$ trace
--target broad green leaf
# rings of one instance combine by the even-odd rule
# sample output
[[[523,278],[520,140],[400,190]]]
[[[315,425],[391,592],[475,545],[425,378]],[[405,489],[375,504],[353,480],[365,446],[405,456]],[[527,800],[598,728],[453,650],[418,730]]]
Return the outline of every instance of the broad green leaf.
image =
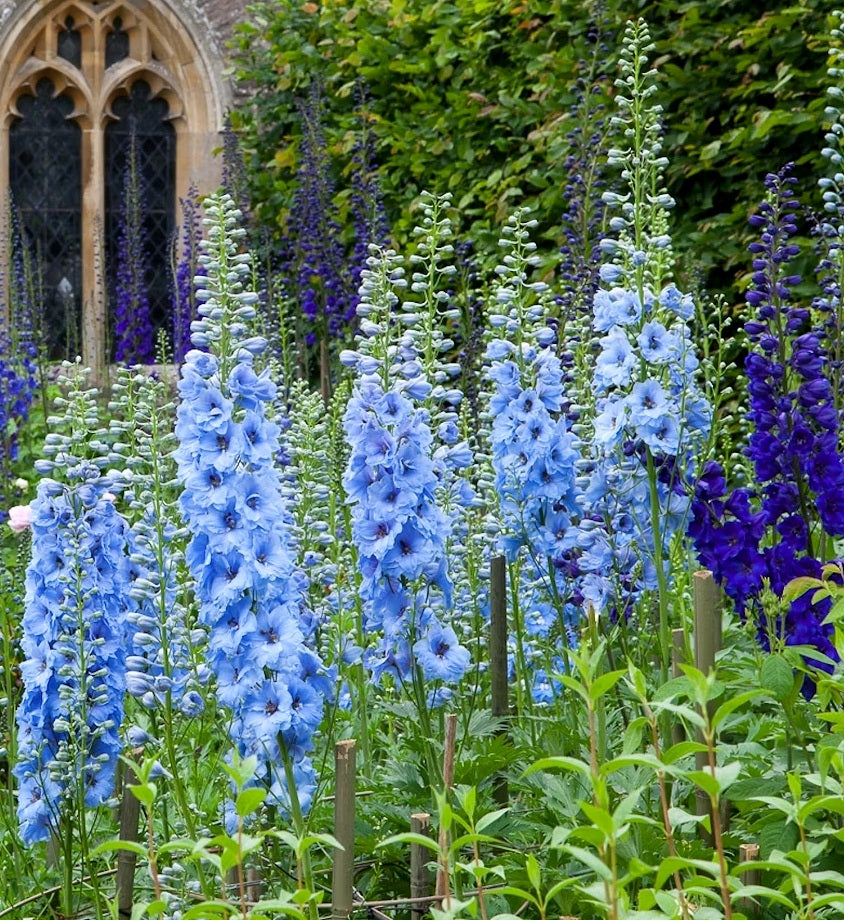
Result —
[[[482,816],[476,823],[476,830],[479,832],[484,830],[489,827],[510,810],[509,808],[503,808],[488,813]]]
[[[622,669],[601,674],[589,687],[589,695],[592,701],[595,702],[611,690],[626,672]]]
[[[244,817],[252,813],[259,808],[266,798],[267,792],[266,788],[256,787],[250,787],[239,792],[235,800],[235,808],[239,817]]]
[[[795,680],[794,671],[786,659],[777,654],[770,654],[765,659],[760,670],[760,685],[778,701],[783,702],[790,696],[794,688]]]

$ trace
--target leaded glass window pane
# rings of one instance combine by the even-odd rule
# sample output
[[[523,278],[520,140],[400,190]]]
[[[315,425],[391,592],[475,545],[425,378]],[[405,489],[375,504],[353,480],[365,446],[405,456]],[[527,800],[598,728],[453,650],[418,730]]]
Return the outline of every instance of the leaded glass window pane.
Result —
[[[65,27],[58,33],[57,44],[57,52],[58,56],[68,61],[76,67],[81,69],[82,57],[82,40],[81,33],[75,27],[74,21],[72,17],[68,16],[65,22]]]
[[[37,83],[35,94],[21,96],[17,106],[20,116],[10,127],[9,170],[10,189],[23,235],[35,255],[43,289],[43,331],[51,358],[74,357],[78,348],[81,295],[81,131],[78,124],[69,118],[75,106],[69,97],[55,94],[54,83],[45,77]]]
[[[144,235],[147,248],[148,278],[147,286],[152,324],[156,328],[169,327],[168,318],[170,303],[170,244],[174,228],[175,188],[175,131],[168,119],[169,107],[165,100],[151,97],[150,85],[142,80],[133,84],[129,95],[115,100],[112,110],[117,120],[109,124],[106,131],[106,243],[113,289],[118,236],[121,217],[123,190],[128,160],[134,137],[136,166],[142,190]]]
[[[109,32],[108,31],[106,38],[105,63],[107,68],[125,59],[129,56],[129,35],[123,29],[122,18],[116,17]]]

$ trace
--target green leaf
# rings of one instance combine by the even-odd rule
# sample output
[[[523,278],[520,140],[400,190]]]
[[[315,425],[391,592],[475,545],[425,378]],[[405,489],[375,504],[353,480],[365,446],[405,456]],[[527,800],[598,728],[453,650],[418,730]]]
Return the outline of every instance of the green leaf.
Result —
[[[533,853],[527,853],[525,867],[528,880],[534,890],[541,893],[541,874],[539,864]]]
[[[380,842],[376,845],[376,849],[381,848],[398,843],[407,844],[416,844],[425,848],[435,853],[439,852],[439,843],[424,835],[411,832],[407,832],[391,836]]]
[[[237,908],[230,904],[219,900],[207,901],[197,904],[185,911],[182,915],[183,920],[207,920],[211,916],[218,916],[222,917],[235,915],[240,912]]]
[[[235,805],[236,811],[239,817],[244,817],[257,810],[266,798],[267,792],[266,788],[256,787],[250,787],[239,792],[235,800]]]
[[[784,657],[778,654],[770,654],[765,659],[760,670],[760,686],[779,702],[784,702],[792,693],[795,683],[795,676],[792,667]]]
[[[140,784],[132,784],[127,786],[127,789],[143,804],[147,806],[151,806],[155,800],[156,794],[156,788],[155,784],[151,782]]]
[[[479,833],[489,827],[510,810],[509,808],[503,808],[488,813],[482,816],[476,823],[476,829]]]
[[[622,677],[626,674],[626,670],[617,670],[602,674],[593,682],[589,688],[589,695],[592,701],[595,702],[610,691]]]
[[[756,690],[750,690],[740,694],[727,700],[718,707],[711,719],[711,724],[713,728],[718,727],[724,720],[729,715],[751,700],[759,696],[760,691]]]
[[[167,907],[166,901],[161,900],[157,900],[144,904],[135,904],[132,909],[131,920],[140,920],[145,916],[156,916],[165,912]]]
[[[591,776],[589,765],[584,762],[568,756],[555,756],[541,759],[533,764],[526,770],[524,775],[528,775],[534,772],[542,770],[562,769],[580,773],[587,777]]]
[[[148,857],[148,851],[146,847],[137,842],[133,841],[116,839],[114,840],[105,841],[92,850],[90,855],[93,856],[108,852],[120,851],[131,852],[143,858]]]
[[[581,803],[581,808],[586,816],[596,828],[600,830],[604,835],[608,839],[612,838],[615,830],[614,822],[612,816],[607,811],[592,804],[585,801]]]

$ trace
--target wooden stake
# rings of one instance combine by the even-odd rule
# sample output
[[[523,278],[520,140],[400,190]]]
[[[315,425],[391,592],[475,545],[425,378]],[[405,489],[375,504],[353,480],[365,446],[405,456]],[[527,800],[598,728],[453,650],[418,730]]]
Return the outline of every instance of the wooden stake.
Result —
[[[415,843],[411,845],[410,860],[410,899],[423,898],[430,896],[431,882],[431,876],[428,866],[430,856],[429,851],[424,847]],[[411,832],[428,836],[430,828],[430,815],[426,813],[416,813],[411,815],[410,824]],[[416,904],[411,911],[411,920],[421,920],[426,912],[427,904],[423,905]]]
[[[355,740],[351,739],[337,742],[335,746],[335,812],[334,835],[343,848],[333,850],[332,912],[333,920],[347,920],[351,913],[353,902],[354,874],[354,834],[356,773]]]
[[[716,583],[711,572],[707,570],[700,570],[693,574],[694,596],[694,642],[696,667],[705,674],[714,669],[716,655],[722,646],[722,597],[720,589]]]
[[[125,850],[119,850],[117,858],[116,887],[118,910],[118,917],[122,920],[132,918],[134,899],[134,880],[137,857],[135,853]],[[120,823],[119,840],[138,842],[140,810],[140,800],[130,791],[135,777],[134,769],[127,765],[123,776],[122,793],[120,812]]]
[[[446,715],[443,773],[444,796],[448,799],[448,794],[453,785],[455,749],[456,745],[457,715],[451,713]],[[439,855],[436,885],[436,896],[444,898],[448,903],[449,891],[448,831],[441,824],[439,831]]]
[[[743,863],[755,861],[759,860],[760,850],[759,845],[754,843],[746,843],[739,846],[739,863]],[[752,869],[744,871],[738,870],[744,885],[758,885],[760,882],[760,873],[758,869]],[[747,913],[756,913],[756,906],[751,898],[741,898],[738,903],[739,909]]]
[[[506,559],[501,555],[492,557],[490,567],[490,606],[489,665],[491,684],[491,711],[493,716],[506,720],[509,715],[509,694],[507,646],[508,634],[506,584]],[[506,806],[508,802],[508,787],[506,777],[500,773],[494,780],[493,798],[499,805]],[[504,727],[499,734],[506,736],[509,734],[508,728]]]

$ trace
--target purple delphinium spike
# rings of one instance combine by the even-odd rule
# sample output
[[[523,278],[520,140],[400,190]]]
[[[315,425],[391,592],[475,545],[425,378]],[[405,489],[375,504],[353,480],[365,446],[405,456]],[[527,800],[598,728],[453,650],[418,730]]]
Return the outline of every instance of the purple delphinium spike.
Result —
[[[753,276],[747,299],[757,315],[745,325],[752,347],[745,362],[749,399],[748,421],[753,425],[747,450],[755,475],[755,487],[728,492],[720,466],[709,463],[698,485],[690,529],[702,563],[711,569],[743,615],[759,616],[760,638],[766,648],[769,641],[759,599],[766,584],[779,596],[790,580],[803,574],[819,577],[833,536],[844,535],[844,463],[838,451],[838,425],[822,332],[812,328],[809,311],[790,302],[791,290],[801,279],[789,272],[789,264],[800,249],[791,241],[797,230],[795,214],[799,206],[792,188],[791,165],[765,178],[769,196],[750,223],[761,232],[759,241],[752,244]],[[822,624],[830,605],[828,600],[812,606],[810,593],[792,603],[784,624],[778,624],[788,644],[813,646],[832,659],[837,657],[830,640],[832,626]]]
[[[136,146],[134,136],[131,142],[124,176],[122,210],[119,223],[115,288],[115,361],[126,366],[152,363],[154,356],[154,334],[151,322],[147,285],[147,257],[145,236],[143,226],[143,196],[142,181],[137,165]]]
[[[180,199],[182,215],[182,249],[174,279],[173,316],[173,353],[174,361],[178,366],[182,363],[186,354],[191,349],[190,330],[192,321],[197,318],[197,305],[194,278],[203,274],[205,270],[199,263],[201,233],[199,200],[197,187],[192,184],[185,198]]]

